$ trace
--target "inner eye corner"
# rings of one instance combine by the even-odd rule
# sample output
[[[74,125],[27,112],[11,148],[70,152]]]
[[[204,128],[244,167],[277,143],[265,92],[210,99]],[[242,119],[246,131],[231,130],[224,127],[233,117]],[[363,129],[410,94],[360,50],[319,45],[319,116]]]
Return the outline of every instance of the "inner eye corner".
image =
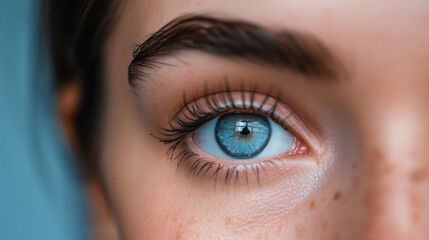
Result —
[[[313,153],[313,151],[309,144],[305,141],[299,136],[296,136],[294,133],[295,138],[294,142],[289,152],[289,155],[309,155]],[[292,152],[294,153],[291,153]]]

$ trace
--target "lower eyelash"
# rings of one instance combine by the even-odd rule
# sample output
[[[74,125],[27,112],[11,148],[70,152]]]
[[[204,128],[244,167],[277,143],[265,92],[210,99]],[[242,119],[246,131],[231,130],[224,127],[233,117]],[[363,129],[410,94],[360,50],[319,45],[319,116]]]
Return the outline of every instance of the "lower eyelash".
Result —
[[[186,177],[195,176],[206,176],[209,172],[211,177],[214,181],[214,186],[216,186],[220,177],[223,177],[223,185],[227,185],[233,182],[236,186],[240,181],[243,176],[247,185],[249,184],[249,171],[252,171],[256,178],[257,184],[260,185],[260,173],[264,171],[264,167],[268,164],[275,167],[279,166],[274,162],[276,161],[268,160],[260,163],[256,163],[249,165],[226,166],[226,165],[208,160],[200,157],[198,154],[193,153],[189,147],[184,144],[181,149],[180,153],[177,154],[173,159],[177,161],[177,173],[181,173],[180,172],[183,166],[188,165],[188,169],[185,175]],[[220,174],[222,170],[223,175]]]

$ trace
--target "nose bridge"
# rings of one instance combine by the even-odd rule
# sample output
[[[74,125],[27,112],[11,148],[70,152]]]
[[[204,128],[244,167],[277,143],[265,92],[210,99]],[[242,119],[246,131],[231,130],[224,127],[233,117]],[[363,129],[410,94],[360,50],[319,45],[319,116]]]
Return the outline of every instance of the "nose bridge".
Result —
[[[368,133],[364,138],[364,165],[367,189],[367,205],[368,209],[366,221],[367,225],[368,239],[425,239],[425,226],[428,222],[425,216],[428,212],[426,207],[428,202],[425,189],[428,171],[426,143],[426,129],[421,109],[417,104],[391,104],[390,108],[384,107],[383,110],[375,108],[370,115],[374,117],[368,127]]]

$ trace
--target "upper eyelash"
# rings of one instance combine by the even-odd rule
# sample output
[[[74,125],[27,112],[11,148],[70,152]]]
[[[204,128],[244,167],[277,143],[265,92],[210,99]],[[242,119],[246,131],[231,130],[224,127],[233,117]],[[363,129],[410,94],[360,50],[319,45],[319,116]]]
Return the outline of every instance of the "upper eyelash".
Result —
[[[275,113],[277,106],[279,102],[280,94],[278,94],[272,107],[267,111],[262,111],[262,110],[271,94],[266,94],[262,102],[259,106],[255,106],[254,97],[257,92],[254,89],[250,94],[250,102],[248,107],[246,106],[245,91],[241,91],[241,99],[243,103],[241,107],[236,106],[232,96],[232,92],[228,84],[227,80],[225,80],[225,91],[217,94],[208,94],[208,88],[205,84],[204,96],[203,99],[209,108],[208,111],[204,111],[198,103],[198,101],[194,101],[192,107],[189,106],[189,102],[187,101],[185,91],[183,94],[183,100],[184,110],[182,116],[184,117],[179,117],[170,122],[168,128],[159,128],[159,132],[160,136],[150,134],[164,144],[173,144],[167,151],[167,156],[172,160],[174,153],[174,151],[187,135],[194,131],[207,122],[222,114],[232,110],[253,110],[270,116],[275,121],[279,122],[279,120]],[[224,103],[225,107],[222,107],[220,103]],[[219,94],[221,99],[217,99]]]
[[[177,165],[176,172],[180,172],[182,167],[187,160],[192,158],[197,157],[187,171],[186,176],[203,174],[204,176],[210,169],[215,169],[213,176],[216,185],[219,171],[228,166],[206,160],[193,152],[184,142],[188,135],[207,122],[219,116],[232,110],[253,111],[270,116],[275,122],[281,122],[280,118],[275,114],[281,94],[277,94],[276,98],[272,97],[272,92],[273,88],[270,89],[269,93],[265,95],[260,104],[255,104],[256,87],[251,91],[232,91],[229,86],[226,79],[225,84],[222,92],[215,94],[209,94],[207,84],[205,86],[203,101],[209,108],[204,111],[198,101],[193,101],[192,105],[188,102],[185,92],[183,94],[183,107],[182,114],[171,122],[167,128],[159,128],[159,135],[150,134],[165,145],[171,144],[166,153],[167,157],[171,160],[175,160]],[[253,171],[257,178],[259,185],[259,176],[260,172],[264,171],[264,164],[260,163],[256,163],[251,166],[246,165],[242,170],[248,184],[248,171]],[[239,171],[236,166],[227,169],[224,179],[224,184],[226,184],[234,179],[236,184],[239,179]],[[242,104],[239,107],[235,102],[232,95],[233,92],[240,92]],[[270,98],[274,100],[274,104],[269,109],[263,110]],[[246,100],[246,93],[250,93],[250,97],[249,95]],[[271,160],[268,164],[274,164]],[[178,147],[182,150],[177,152]]]

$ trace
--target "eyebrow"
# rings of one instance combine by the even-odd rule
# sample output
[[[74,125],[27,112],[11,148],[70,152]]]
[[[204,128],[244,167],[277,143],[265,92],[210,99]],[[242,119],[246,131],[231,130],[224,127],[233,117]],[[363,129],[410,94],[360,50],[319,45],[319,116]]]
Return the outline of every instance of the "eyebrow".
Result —
[[[326,83],[337,79],[340,72],[340,65],[330,50],[320,41],[316,38],[299,32],[284,29],[276,31],[267,29],[256,24],[239,20],[229,20],[199,15],[183,16],[175,19],[165,25],[153,34],[143,43],[137,46],[133,53],[133,59],[128,68],[130,86],[138,86],[135,80],[142,79],[147,75],[146,68],[157,68],[159,63],[158,58],[169,56],[182,50],[195,50],[236,60],[245,60],[257,63],[270,65],[281,68],[285,68],[312,78],[323,79]]]

